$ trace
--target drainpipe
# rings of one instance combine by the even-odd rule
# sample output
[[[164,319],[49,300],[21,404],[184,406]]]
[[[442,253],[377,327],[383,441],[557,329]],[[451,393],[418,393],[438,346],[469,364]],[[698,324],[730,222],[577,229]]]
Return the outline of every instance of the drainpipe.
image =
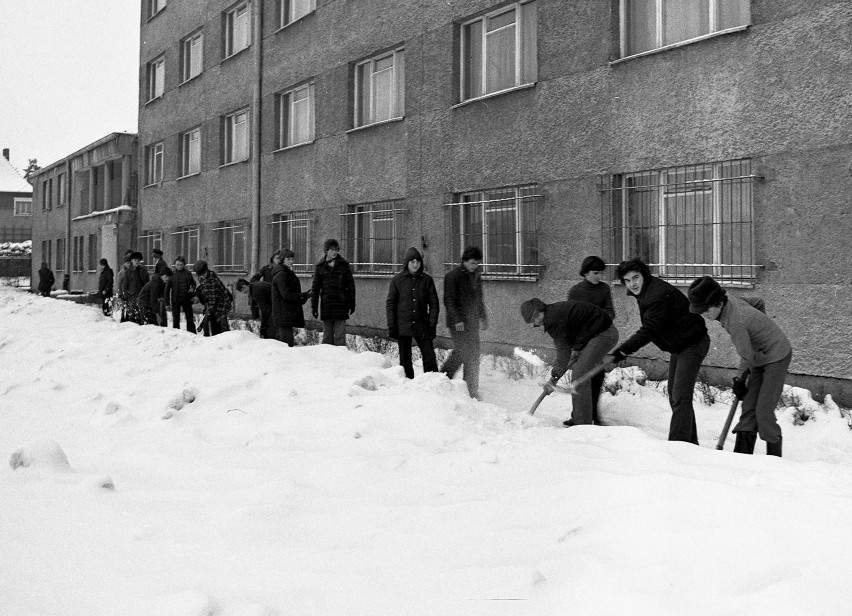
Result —
[[[66,207],[66,236],[64,261],[65,267],[64,271],[63,288],[65,277],[69,280],[68,289],[70,291],[71,258],[72,242],[72,206],[70,197],[71,179],[70,173],[72,168],[71,159],[66,159],[64,164],[66,175],[66,196],[67,194],[65,209]]]
[[[252,5],[252,34],[254,50],[255,70],[253,89],[251,126],[252,130],[251,163],[252,184],[251,189],[251,274],[260,270],[260,249],[261,169],[261,106],[262,84],[262,26],[263,0],[253,0]]]

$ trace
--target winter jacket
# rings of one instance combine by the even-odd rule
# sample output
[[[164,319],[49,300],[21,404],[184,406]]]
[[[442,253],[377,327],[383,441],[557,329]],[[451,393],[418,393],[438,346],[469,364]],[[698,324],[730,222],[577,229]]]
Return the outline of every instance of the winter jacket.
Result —
[[[261,280],[249,283],[249,296],[262,310],[269,311],[271,310],[272,295],[272,284]]]
[[[128,269],[122,265],[120,266],[117,274],[115,274],[114,283],[114,292],[116,292],[120,295],[123,295],[124,282],[123,282],[126,277]]]
[[[192,274],[188,269],[184,268],[183,270],[174,269],[165,290],[164,295],[167,305],[176,304],[194,295],[196,287],[196,283]]]
[[[320,319],[324,321],[329,320],[344,320],[348,319],[350,312],[354,311],[356,303],[355,285],[349,262],[338,255],[333,262],[333,266],[324,258],[316,264],[313,279],[311,293],[311,300],[312,312],[316,313],[321,304]]]
[[[752,301],[730,296],[719,314],[718,319],[723,328],[728,332],[737,351],[741,358],[739,373],[754,367],[762,366],[782,360],[793,350],[788,339],[773,319],[753,306]]]
[[[161,276],[166,269],[168,269],[168,266],[163,258],[158,258],[154,265],[154,272],[157,276]]]
[[[206,274],[200,278],[196,289],[196,293],[199,299],[205,306],[205,313],[212,319],[220,318],[227,315],[231,310],[233,302],[233,298],[230,292],[221,281],[215,272],[208,270]]]
[[[277,327],[305,327],[305,322],[303,311],[303,305],[308,299],[308,292],[302,293],[299,279],[293,270],[282,263],[275,267],[273,271],[273,280],[271,288],[272,312],[271,316],[273,324]]]
[[[602,308],[588,302],[572,300],[550,304],[545,306],[543,324],[545,331],[553,338],[557,351],[557,357],[554,363],[552,375],[558,380],[567,370],[572,351],[580,351],[587,345],[590,340],[612,327],[612,319]]]
[[[139,293],[138,300],[140,305],[149,317],[154,317],[160,313],[160,300],[164,295],[164,284],[159,276],[155,275],[150,277],[149,281],[143,286]]]
[[[387,323],[389,332],[395,337],[402,336],[419,338],[423,337],[434,338],[440,309],[438,296],[432,277],[424,272],[424,264],[420,252],[415,248],[410,248],[406,253],[402,271],[395,275],[390,282],[386,303]],[[415,258],[421,262],[417,274],[411,274],[408,269],[408,263]]]
[[[109,266],[104,266],[104,267],[99,276],[98,293],[102,298],[111,297],[113,294],[113,282],[114,278],[113,271]]]
[[[39,278],[38,290],[41,292],[50,292],[55,282],[55,278],[51,269],[42,267],[38,270]]]
[[[601,307],[613,319],[615,319],[615,313],[611,290],[608,284],[601,282],[597,284],[593,284],[584,279],[572,287],[568,292],[567,299],[588,302]]]
[[[135,268],[132,267],[127,270],[121,281],[122,285],[121,291],[128,297],[133,298],[138,296],[142,288],[149,280],[149,275],[147,269],[141,265]]]
[[[689,301],[685,295],[672,285],[654,276],[649,276],[639,294],[635,295],[628,291],[628,295],[634,296],[638,304],[642,324],[638,331],[625,341],[618,349],[625,355],[629,355],[652,341],[660,350],[672,353],[678,353],[701,340],[708,333],[703,317],[689,312]]]
[[[263,281],[268,283],[272,283],[275,268],[278,267],[271,263],[261,267],[260,271],[251,277],[250,282]]]
[[[443,293],[447,327],[454,330],[457,323],[463,323],[466,331],[472,330],[477,331],[481,321],[487,322],[481,278],[481,270],[470,273],[460,264],[445,275]]]

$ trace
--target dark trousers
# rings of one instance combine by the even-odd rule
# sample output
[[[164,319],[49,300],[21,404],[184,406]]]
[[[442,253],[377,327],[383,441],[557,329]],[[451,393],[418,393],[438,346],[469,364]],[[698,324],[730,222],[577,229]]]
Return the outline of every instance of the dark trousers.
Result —
[[[480,340],[480,333],[478,329],[471,331],[466,330],[461,332],[451,329],[451,333],[453,341],[453,348],[441,369],[451,380],[460,367],[464,367],[464,379],[468,386],[469,394],[474,397],[479,395]]]
[[[339,346],[346,346],[346,320],[322,320],[323,328],[322,344],[327,344]]]
[[[187,325],[187,331],[194,334],[196,330],[192,305],[192,297],[184,297],[173,301],[171,308],[172,312],[173,328],[180,329],[180,316],[182,311],[184,313]]]
[[[705,335],[701,340],[677,353],[672,353],[669,360],[668,383],[668,392],[672,413],[668,440],[689,442],[697,445],[698,441],[696,423],[693,404],[694,388],[702,362],[709,350],[710,342],[709,335]]]
[[[748,380],[748,390],[742,402],[742,416],[732,432],[759,432],[760,438],[768,443],[777,443],[782,437],[782,432],[777,422],[775,411],[777,405],[783,391],[783,387],[792,357],[792,351],[782,360],[765,365],[752,368]]]
[[[258,304],[260,320],[259,334],[261,338],[269,338],[270,329],[269,325],[271,314],[271,306],[266,306]],[[273,328],[272,333],[276,332]]]
[[[211,317],[207,322],[204,329],[204,336],[214,336],[226,331],[230,331],[230,327],[228,322],[227,315],[219,317]]]
[[[430,337],[421,337],[399,336],[398,343],[400,359],[400,364],[404,369],[405,376],[410,379],[414,379],[414,372],[412,362],[412,341],[415,341],[421,352],[424,372],[437,372],[437,361],[433,341]]]
[[[291,347],[295,346],[294,333],[294,327],[285,327],[281,326],[277,327],[276,338],[277,340],[286,344]]]

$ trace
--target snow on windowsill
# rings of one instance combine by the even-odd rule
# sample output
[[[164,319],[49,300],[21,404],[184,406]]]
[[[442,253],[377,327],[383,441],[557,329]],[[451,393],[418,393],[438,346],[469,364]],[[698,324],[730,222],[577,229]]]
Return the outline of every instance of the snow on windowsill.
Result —
[[[96,211],[89,214],[79,216],[71,219],[74,220],[81,220],[89,218],[97,217],[122,211],[135,211],[135,207],[127,205],[122,205],[108,210]]]

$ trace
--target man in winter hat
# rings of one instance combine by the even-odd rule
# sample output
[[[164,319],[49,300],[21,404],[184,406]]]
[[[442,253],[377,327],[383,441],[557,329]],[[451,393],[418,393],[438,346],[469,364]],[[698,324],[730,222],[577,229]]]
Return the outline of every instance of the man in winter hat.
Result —
[[[783,390],[783,386],[792,357],[792,347],[789,341],[775,321],[763,312],[763,301],[755,298],[728,297],[726,292],[711,276],[703,276],[693,281],[688,291],[691,312],[702,315],[706,320],[717,320],[729,334],[741,360],[733,385],[734,394],[742,400],[741,418],[733,431],[736,435],[735,452],[753,454],[757,433],[765,441],[767,454],[782,456],[782,432],[775,415],[775,410]]]
[[[389,337],[398,341],[400,363],[407,378],[414,379],[412,359],[412,339],[416,342],[421,352],[424,372],[436,372],[438,368],[433,340],[436,336],[436,330],[440,306],[433,278],[424,271],[424,263],[421,253],[414,247],[410,247],[405,254],[402,270],[391,279],[386,300],[386,312]]]

